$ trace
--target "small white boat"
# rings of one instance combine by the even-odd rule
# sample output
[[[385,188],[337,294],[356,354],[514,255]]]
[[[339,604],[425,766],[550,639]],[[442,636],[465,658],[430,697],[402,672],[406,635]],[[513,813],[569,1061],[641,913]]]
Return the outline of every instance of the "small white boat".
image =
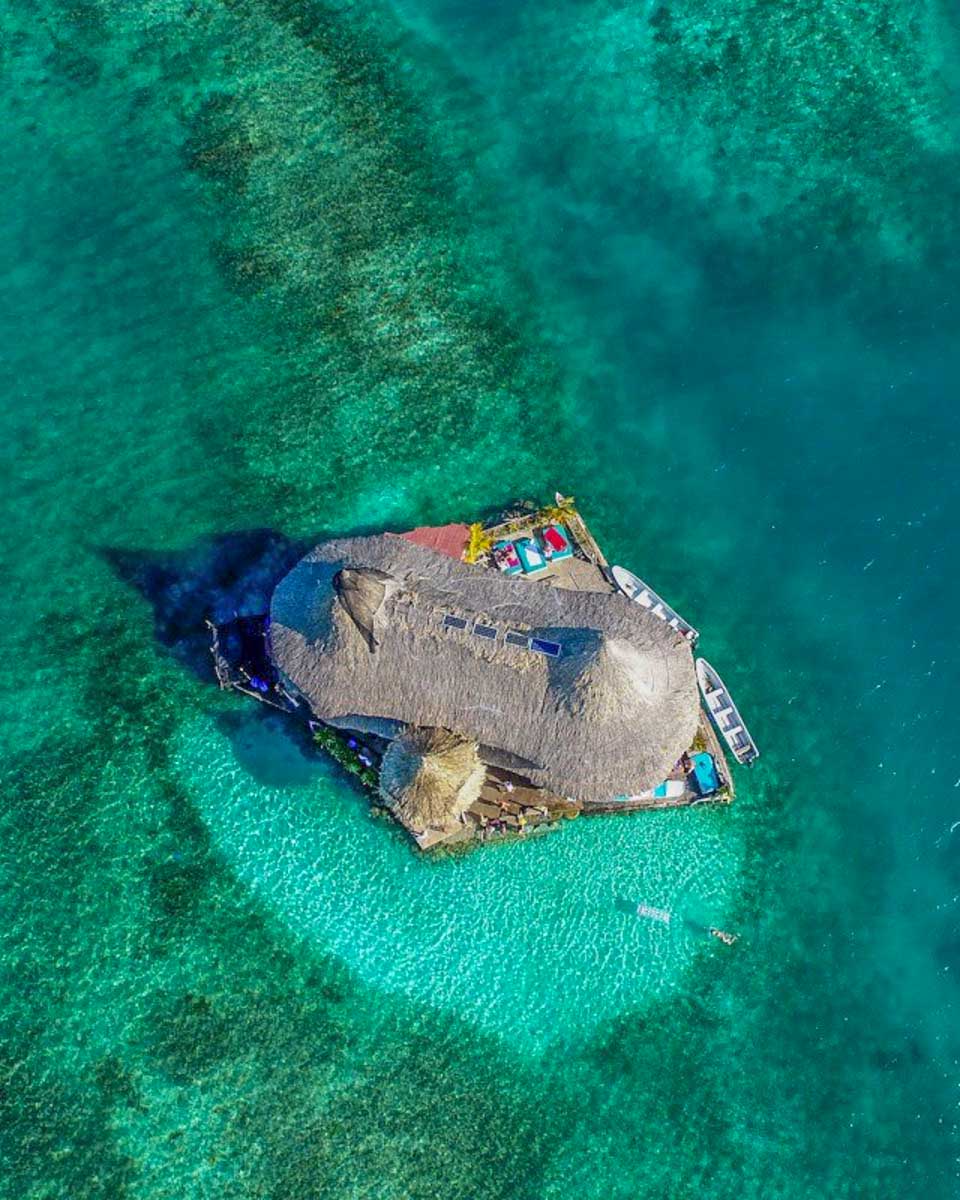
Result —
[[[622,593],[630,600],[639,604],[673,628],[693,645],[699,637],[698,631],[686,621],[655,592],[634,574],[620,566],[613,566],[611,572],[614,581]]]
[[[696,673],[700,689],[712,720],[738,762],[744,765],[751,765],[759,756],[759,751],[727,689],[719,675],[705,659],[696,659]]]

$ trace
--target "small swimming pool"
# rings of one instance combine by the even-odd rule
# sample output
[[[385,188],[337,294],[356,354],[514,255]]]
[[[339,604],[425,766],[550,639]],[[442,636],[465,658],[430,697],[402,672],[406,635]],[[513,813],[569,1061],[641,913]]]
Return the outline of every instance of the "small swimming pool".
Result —
[[[694,773],[698,789],[702,795],[708,795],[716,791],[720,787],[720,782],[713,756],[706,752],[699,752],[693,756]]]

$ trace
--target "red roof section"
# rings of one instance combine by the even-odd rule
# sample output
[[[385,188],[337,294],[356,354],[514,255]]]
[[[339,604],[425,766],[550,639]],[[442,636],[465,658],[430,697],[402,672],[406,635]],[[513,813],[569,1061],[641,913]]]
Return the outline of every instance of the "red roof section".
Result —
[[[468,543],[469,537],[469,526],[462,524],[451,524],[438,527],[419,527],[399,535],[416,544],[453,558],[459,560]]]

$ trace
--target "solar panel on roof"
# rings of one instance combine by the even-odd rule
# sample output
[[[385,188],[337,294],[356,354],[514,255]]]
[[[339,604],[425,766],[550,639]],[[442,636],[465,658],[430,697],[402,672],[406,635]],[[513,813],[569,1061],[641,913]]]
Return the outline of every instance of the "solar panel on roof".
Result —
[[[473,630],[476,635],[488,639],[495,639],[497,635],[497,631],[496,627],[480,624],[475,624]]]
[[[444,618],[443,623],[445,626],[456,629],[465,629],[467,625],[467,620],[448,614]]]
[[[505,640],[508,644],[526,648],[529,639],[527,635],[514,631],[508,631],[505,636]]]
[[[555,642],[537,638],[531,638],[529,642],[530,649],[551,657],[559,657],[561,652],[561,645]]]

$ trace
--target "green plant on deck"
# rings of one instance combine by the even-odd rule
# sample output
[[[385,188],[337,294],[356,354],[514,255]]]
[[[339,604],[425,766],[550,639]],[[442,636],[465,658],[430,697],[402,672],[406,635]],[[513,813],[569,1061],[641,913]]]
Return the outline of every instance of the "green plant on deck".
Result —
[[[517,517],[501,523],[494,527],[496,533],[498,537],[506,536],[529,526],[535,518],[534,514],[528,517]]]
[[[344,769],[357,777],[362,784],[369,789],[376,790],[379,779],[376,769],[363,763],[359,756],[359,752],[351,748],[342,736],[327,727],[321,727],[314,731],[313,738],[314,742],[329,754]]]
[[[562,503],[543,507],[536,515],[537,523],[542,524],[557,522],[562,523],[576,514],[572,497],[563,497]]]
[[[504,536],[521,530],[525,530],[551,523],[553,521],[563,521],[571,515],[570,511],[556,506],[546,506],[522,516],[512,518],[495,526],[494,530],[497,536]]]
[[[492,537],[484,528],[481,523],[477,522],[470,525],[470,536],[468,545],[465,555],[465,561],[469,563],[476,563],[480,556],[488,552],[492,544]]]
[[[565,517],[570,517],[576,515],[576,509],[575,498],[572,496],[564,496],[558,493],[555,504],[546,506],[543,511],[548,512],[556,518],[561,520]]]
[[[560,504],[548,505],[524,515],[514,517],[496,525],[491,530],[485,529],[480,522],[470,525],[470,537],[464,560],[469,563],[474,563],[491,548],[494,538],[503,538],[518,532],[529,530],[555,522],[564,522],[576,514],[573,497],[563,497]]]

